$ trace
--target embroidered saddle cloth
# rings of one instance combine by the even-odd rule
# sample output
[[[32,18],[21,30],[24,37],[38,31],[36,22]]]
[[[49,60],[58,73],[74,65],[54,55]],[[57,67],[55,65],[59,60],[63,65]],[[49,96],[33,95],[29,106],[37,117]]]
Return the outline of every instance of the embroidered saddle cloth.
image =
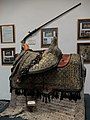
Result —
[[[11,81],[11,86],[15,88],[36,89],[42,90],[41,91],[45,89],[46,90],[48,89],[50,91],[54,89],[56,89],[60,91],[81,91],[82,87],[83,89],[83,85],[85,78],[85,69],[82,63],[80,55],[76,54],[69,54],[71,55],[66,54],[64,55],[63,55],[61,60],[60,60],[58,65],[57,66],[52,68],[53,69],[47,69],[44,71],[43,69],[42,71],[38,73],[39,72],[35,73],[37,72],[31,73],[33,72],[28,72],[27,74],[23,74],[20,79],[21,79],[21,81],[18,85],[16,81],[18,76],[18,73],[14,75],[13,79],[11,80],[12,82]]]

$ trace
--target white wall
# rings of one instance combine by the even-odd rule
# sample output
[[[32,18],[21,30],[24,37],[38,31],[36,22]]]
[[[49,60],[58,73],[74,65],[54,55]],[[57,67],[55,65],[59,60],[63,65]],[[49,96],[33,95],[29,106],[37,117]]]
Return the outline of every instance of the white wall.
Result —
[[[77,42],[84,42],[82,41],[77,41],[77,19],[84,18],[90,18],[90,12],[89,14],[90,8],[90,0],[0,0],[0,25],[13,24],[15,24],[15,35],[16,43],[14,44],[0,44],[0,48],[4,48],[2,47],[11,47],[15,46],[16,48],[16,52],[20,52],[21,47],[21,43],[20,42],[24,37],[24,36],[28,34],[28,31],[31,31],[43,24],[49,20],[60,14],[66,10],[72,7],[80,2],[82,3],[81,6],[80,6],[75,9],[71,11],[67,14],[55,21],[47,26],[45,27],[58,27],[58,41],[59,47],[62,51],[64,53],[77,53]],[[1,61],[0,59],[0,99],[10,99],[9,86],[9,82],[10,70],[12,66],[3,66],[1,65]],[[87,75],[85,85],[85,93],[89,93],[90,95],[90,80],[89,82],[90,77],[89,72],[90,74],[90,64],[85,64],[85,65],[87,69]],[[40,30],[33,39],[36,41],[36,44],[31,46],[29,46],[33,49],[41,49],[41,45],[40,41],[41,39],[40,34]],[[1,49],[0,50],[0,54],[2,54],[1,53]],[[85,40],[88,42],[90,41]],[[1,55],[0,58],[1,59]]]

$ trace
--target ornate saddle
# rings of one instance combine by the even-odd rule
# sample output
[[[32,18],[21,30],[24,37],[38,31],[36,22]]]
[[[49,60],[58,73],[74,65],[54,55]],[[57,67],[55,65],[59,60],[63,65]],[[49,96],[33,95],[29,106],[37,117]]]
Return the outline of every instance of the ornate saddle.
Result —
[[[57,47],[55,39],[49,48],[48,51],[49,52],[43,52],[40,54],[37,53],[39,52],[33,52],[35,51],[28,50],[20,54],[19,56],[14,63],[14,64],[10,78],[10,82],[11,90],[16,88],[16,92],[19,89],[23,89],[25,94],[25,90],[27,90],[30,95],[38,93],[46,95],[46,93],[49,93],[51,95],[56,94],[53,96],[57,96],[57,92],[60,92],[65,95],[63,96],[66,97],[67,93],[74,97],[74,99],[80,98],[80,91],[82,90],[85,78],[85,72],[86,74],[85,68],[82,63],[82,59],[81,59],[80,55],[76,54],[62,54],[61,50]],[[35,96],[37,96],[36,94]],[[52,92],[53,91],[55,92]]]

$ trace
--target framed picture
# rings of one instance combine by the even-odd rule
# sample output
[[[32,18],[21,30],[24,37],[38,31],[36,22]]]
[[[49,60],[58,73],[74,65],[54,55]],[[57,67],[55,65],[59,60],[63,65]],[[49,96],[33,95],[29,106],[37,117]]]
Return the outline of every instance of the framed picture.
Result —
[[[1,48],[1,53],[2,65],[12,65],[14,61],[15,49],[16,48]]]
[[[82,56],[84,59],[84,63],[90,63],[90,43],[77,43],[77,53],[81,55],[82,55]]]
[[[0,28],[1,39],[1,43],[15,43],[15,29],[14,25],[1,25]]]
[[[81,40],[88,39],[86,40],[90,39],[90,19],[78,19],[78,39],[77,37],[78,40],[83,39]]]
[[[46,47],[44,48],[49,47],[49,45],[50,45],[53,38],[54,37],[58,37],[58,28],[44,28],[46,29],[41,29],[41,48],[42,48]]]

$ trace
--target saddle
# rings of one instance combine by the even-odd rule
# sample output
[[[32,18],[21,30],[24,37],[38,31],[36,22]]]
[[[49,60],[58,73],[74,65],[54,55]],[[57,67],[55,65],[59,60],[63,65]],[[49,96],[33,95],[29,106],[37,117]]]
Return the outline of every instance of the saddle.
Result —
[[[42,95],[43,91],[47,92],[47,89],[51,95],[53,90],[59,92],[65,92],[66,95],[68,93],[73,94],[77,99],[78,93],[82,90],[85,79],[85,75],[86,73],[84,65],[83,67],[81,56],[78,54],[62,54],[61,50],[57,47],[57,45],[52,44],[49,48],[47,52],[42,52],[42,54],[36,54],[38,53],[30,50],[28,50],[26,51],[19,55],[19,56],[14,63],[14,64],[10,78],[10,83],[11,89],[16,89],[16,90],[20,89],[32,91],[34,92],[33,94],[38,92],[39,91]],[[30,94],[32,94],[31,92]],[[20,82],[17,82],[18,81]]]

